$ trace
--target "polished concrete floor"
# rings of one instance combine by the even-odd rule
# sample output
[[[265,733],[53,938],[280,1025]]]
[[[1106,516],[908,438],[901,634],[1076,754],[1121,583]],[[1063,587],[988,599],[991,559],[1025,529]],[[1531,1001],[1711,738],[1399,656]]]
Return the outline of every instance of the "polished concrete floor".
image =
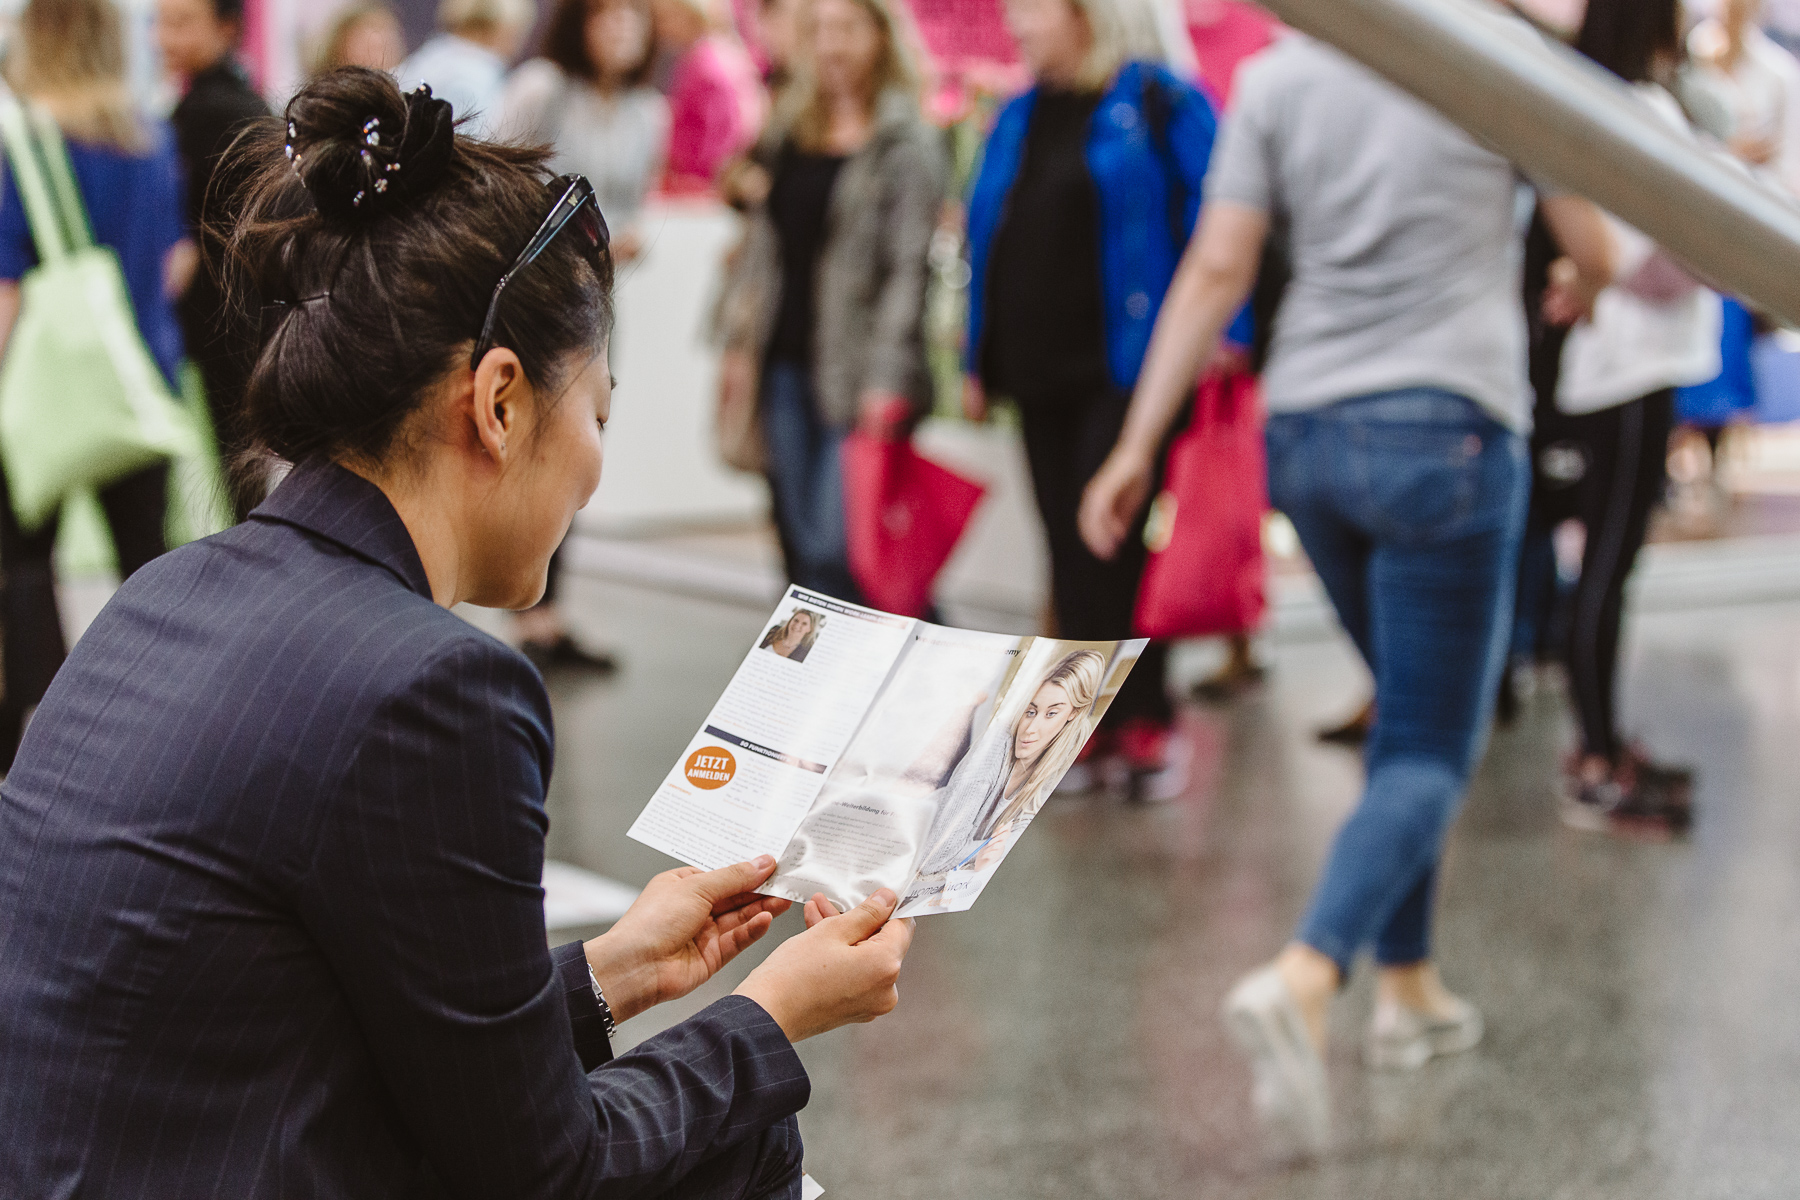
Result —
[[[1335,1009],[1330,1067],[1338,1122],[1336,1149],[1318,1165],[1284,1165],[1267,1158],[1248,1113],[1249,1076],[1214,1015],[1231,980],[1278,949],[1294,923],[1334,830],[1358,794],[1356,757],[1311,741],[1310,730],[1353,709],[1367,682],[1340,641],[1276,646],[1268,683],[1232,708],[1183,711],[1197,754],[1193,785],[1176,803],[1144,809],[1105,796],[1053,801],[972,912],[921,920],[894,1015],[802,1044],[815,1092],[802,1120],[810,1169],[834,1200],[1197,1197],[1690,1199],[1800,1197],[1800,604],[1654,614],[1633,628],[1625,719],[1663,755],[1699,765],[1697,830],[1686,844],[1627,843],[1563,830],[1555,820],[1551,786],[1567,723],[1561,696],[1548,689],[1496,737],[1448,852],[1438,930],[1445,977],[1486,1011],[1490,1035],[1476,1052],[1406,1075],[1373,1075],[1357,1064],[1353,1046],[1371,1000],[1364,970]],[[613,678],[553,677],[559,755],[552,791],[551,855],[636,884],[673,863],[623,835],[762,626],[762,611],[575,579],[568,594],[585,633],[621,651],[625,668]],[[641,1016],[621,1032],[635,1042],[730,990],[750,964],[741,962],[688,1001]],[[774,936],[800,928],[792,913]]]

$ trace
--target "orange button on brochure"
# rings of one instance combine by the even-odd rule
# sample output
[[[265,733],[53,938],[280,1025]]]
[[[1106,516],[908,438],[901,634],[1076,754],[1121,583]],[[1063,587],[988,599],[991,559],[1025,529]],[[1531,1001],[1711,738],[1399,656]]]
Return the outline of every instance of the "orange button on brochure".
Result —
[[[685,778],[696,787],[706,791],[722,787],[731,781],[735,773],[735,758],[726,748],[715,746],[701,748],[690,755],[684,766]]]

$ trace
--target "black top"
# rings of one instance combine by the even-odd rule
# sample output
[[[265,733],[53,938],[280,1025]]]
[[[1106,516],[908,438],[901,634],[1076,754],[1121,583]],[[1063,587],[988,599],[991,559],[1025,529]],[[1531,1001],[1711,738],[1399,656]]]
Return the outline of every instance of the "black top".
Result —
[[[1034,100],[1019,173],[1010,191],[989,266],[986,337],[980,360],[984,382],[990,391],[1028,402],[1056,397],[1087,397],[1108,387],[1099,238],[1099,198],[1085,157],[1089,125],[1100,98],[1098,93],[1042,90]]]
[[[779,240],[783,284],[775,327],[768,354],[769,360],[811,366],[813,348],[815,276],[819,256],[828,235],[827,224],[830,198],[845,157],[804,153],[789,144],[784,146],[776,166],[769,199],[770,212]]]
[[[237,64],[228,56],[193,77],[188,91],[170,115],[179,151],[187,170],[187,201],[189,226],[200,234],[204,219],[222,220],[213,181],[219,159],[246,123],[270,114],[265,102],[248,84]],[[222,332],[220,317],[225,303],[216,275],[220,248],[215,238],[198,238],[204,264],[178,305],[190,353],[203,361],[223,351],[216,345]],[[233,190],[221,185],[221,193]]]
[[[513,1197],[598,1198],[663,1194],[698,1162],[783,1120],[807,1102],[806,1072],[778,1026],[754,1001],[728,997],[613,1061],[580,946],[546,947],[541,883],[552,755],[550,707],[541,677],[526,659],[435,604],[409,532],[380,489],[336,465],[299,465],[246,523],[158,558],[128,579],[81,639],[39,707],[0,794],[0,1189],[8,1197]]]
[[[246,122],[269,115],[267,106],[246,80],[235,62],[228,56],[193,77],[188,91],[169,116],[180,152],[188,170],[188,202],[190,222],[198,227],[217,161]]]

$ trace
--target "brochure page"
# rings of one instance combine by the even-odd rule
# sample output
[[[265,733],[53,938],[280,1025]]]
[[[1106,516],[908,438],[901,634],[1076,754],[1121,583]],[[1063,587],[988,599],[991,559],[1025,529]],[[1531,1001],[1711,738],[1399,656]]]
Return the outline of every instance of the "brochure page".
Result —
[[[789,591],[697,733],[628,833],[630,837],[694,866],[711,870],[767,853],[779,857],[844,750],[905,645],[915,621],[845,603],[795,587]]]
[[[854,906],[885,885],[901,896],[900,916],[968,909],[1067,772],[1145,645],[1144,641],[1080,642],[953,629],[875,612],[792,588],[694,741],[631,829],[630,836],[707,870],[768,852],[778,857],[777,871],[761,891],[799,901],[821,892],[841,908]],[[860,670],[834,657],[830,674],[801,676],[836,637],[831,654],[861,658]]]

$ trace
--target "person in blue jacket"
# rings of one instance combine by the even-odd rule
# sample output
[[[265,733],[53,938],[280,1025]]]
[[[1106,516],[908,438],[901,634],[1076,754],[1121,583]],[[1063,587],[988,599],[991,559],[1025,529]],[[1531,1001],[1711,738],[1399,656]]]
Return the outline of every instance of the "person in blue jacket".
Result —
[[[1217,122],[1204,94],[1157,63],[1127,60],[1122,17],[1109,0],[1008,0],[1007,19],[1035,85],[1000,110],[967,204],[971,274],[964,411],[975,421],[985,417],[988,395],[1010,397],[1019,407],[1037,502],[1049,539],[1056,625],[1062,638],[1102,640],[1131,636],[1136,593],[1146,553],[1139,535],[1111,562],[1093,557],[1079,537],[1076,520],[1081,493],[1118,435],[1163,297],[1196,219]],[[1139,776],[1165,768],[1172,711],[1164,686],[1164,648],[1152,645],[1125,682],[1093,740],[1092,756],[1121,755]],[[1151,787],[1162,792],[1175,782],[1166,776]]]

